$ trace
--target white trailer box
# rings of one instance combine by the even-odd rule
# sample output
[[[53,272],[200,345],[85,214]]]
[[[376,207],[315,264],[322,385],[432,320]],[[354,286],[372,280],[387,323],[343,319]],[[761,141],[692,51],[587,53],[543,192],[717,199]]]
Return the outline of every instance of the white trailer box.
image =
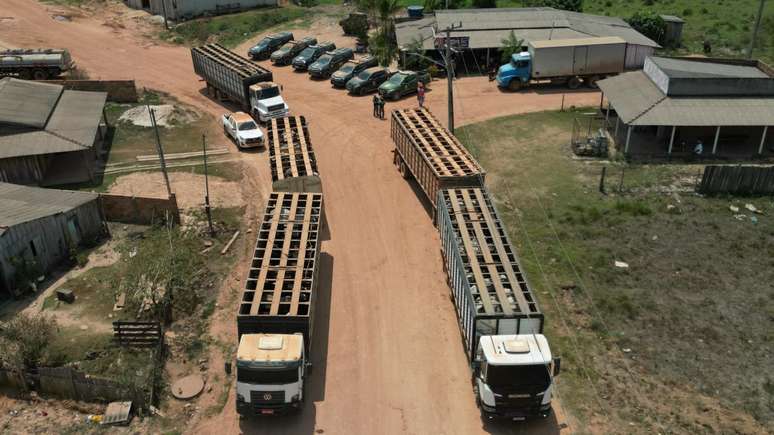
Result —
[[[626,55],[626,43],[621,37],[593,37],[589,38],[561,39],[534,41],[528,42],[528,48],[532,61],[532,69],[531,78],[537,80],[558,77],[583,76],[620,73],[624,71]]]

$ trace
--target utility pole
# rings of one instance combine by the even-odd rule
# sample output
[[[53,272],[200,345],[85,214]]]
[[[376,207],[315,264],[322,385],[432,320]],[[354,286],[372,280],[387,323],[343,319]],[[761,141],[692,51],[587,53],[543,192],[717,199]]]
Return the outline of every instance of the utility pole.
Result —
[[[161,0],[162,10],[163,14],[164,24],[166,30],[169,30],[169,27],[167,19],[167,15],[166,2],[168,0]]]
[[[172,197],[172,193],[165,162],[164,153],[160,138],[158,127],[156,122],[155,111],[151,109],[149,105],[146,106],[149,112],[151,122],[155,132],[157,151],[159,155],[160,164],[165,182],[167,189],[169,199]]]
[[[215,231],[213,225],[211,214],[211,210],[209,198],[208,177],[207,155],[206,148],[206,138],[203,133],[202,138],[203,157],[205,178],[205,210],[208,221],[210,236],[213,237],[215,236]]]
[[[451,55],[451,31],[462,26],[460,24],[448,26],[444,31],[446,35],[445,38],[445,53],[444,58],[447,75],[448,95],[448,100],[447,104],[448,108],[448,128],[451,133],[454,134],[454,120],[453,97],[453,85],[454,67]]]
[[[760,0],[760,2],[755,24],[750,44],[748,48],[747,55],[747,59],[752,59],[753,52],[761,22],[762,16],[764,9],[765,0]]]

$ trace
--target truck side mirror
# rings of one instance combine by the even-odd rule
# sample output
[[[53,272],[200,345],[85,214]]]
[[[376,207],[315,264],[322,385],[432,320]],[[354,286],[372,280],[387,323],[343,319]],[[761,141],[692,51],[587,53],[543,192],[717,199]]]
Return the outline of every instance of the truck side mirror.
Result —
[[[557,357],[553,359],[553,376],[557,376],[560,374],[561,362],[561,357]]]

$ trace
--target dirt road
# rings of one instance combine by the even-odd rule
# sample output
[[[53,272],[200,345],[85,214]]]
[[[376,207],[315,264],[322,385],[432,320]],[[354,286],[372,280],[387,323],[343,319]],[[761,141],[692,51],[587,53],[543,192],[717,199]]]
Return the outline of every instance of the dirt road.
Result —
[[[554,418],[528,425],[484,425],[475,406],[459,332],[442,268],[437,232],[417,191],[400,177],[392,164],[389,122],[372,119],[370,97],[354,98],[331,88],[328,82],[314,82],[288,68],[274,69],[275,80],[282,84],[293,112],[307,117],[322,177],[330,239],[323,243],[321,282],[313,360],[315,366],[307,393],[306,409],[298,416],[275,420],[241,421],[236,417],[233,390],[222,413],[197,422],[191,433],[313,433],[348,434],[373,433],[394,434],[559,433],[559,423]],[[200,95],[201,82],[192,73],[187,48],[148,45],[141,39],[87,20],[56,23],[42,6],[28,0],[3,0],[5,14],[15,18],[0,30],[0,41],[23,46],[62,46],[71,49],[76,60],[94,76],[114,78],[134,77],[141,85],[171,93],[184,102],[214,114],[222,112],[224,108]],[[528,110],[555,109],[561,101],[561,94],[503,94],[479,103],[480,96],[497,90],[484,79],[463,79],[457,85],[464,110],[458,111],[459,121],[476,120]],[[428,105],[443,119],[445,95],[442,81],[428,95]],[[243,154],[248,166],[257,170],[259,179],[266,179],[265,154]],[[591,94],[575,94],[564,104],[593,104],[599,96]],[[413,98],[389,104],[387,109],[414,104]],[[233,336],[235,327],[225,329]]]

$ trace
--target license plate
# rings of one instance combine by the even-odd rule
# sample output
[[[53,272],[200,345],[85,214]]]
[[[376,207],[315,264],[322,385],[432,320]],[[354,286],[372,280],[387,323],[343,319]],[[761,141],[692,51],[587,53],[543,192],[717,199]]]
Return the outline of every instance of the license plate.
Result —
[[[268,409],[263,409],[262,411],[261,409],[261,414],[268,415],[270,415],[274,413],[274,410]]]
[[[526,417],[514,417],[513,416],[512,421],[522,421],[526,420]]]

